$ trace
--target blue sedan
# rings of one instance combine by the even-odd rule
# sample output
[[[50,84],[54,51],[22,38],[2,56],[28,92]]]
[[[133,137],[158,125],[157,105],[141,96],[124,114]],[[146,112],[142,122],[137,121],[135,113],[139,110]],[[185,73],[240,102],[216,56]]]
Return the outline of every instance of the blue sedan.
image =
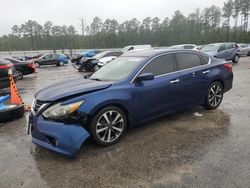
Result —
[[[223,98],[223,94],[232,88],[233,77],[232,66],[225,61],[218,59],[197,51],[185,50],[162,50],[147,50],[131,52],[126,53],[108,64],[96,72],[90,78],[63,81],[50,86],[37,92],[34,99],[30,116],[29,123],[32,136],[32,141],[36,144],[51,150],[70,156],[75,156],[86,139],[91,136],[96,143],[103,146],[108,146],[117,143],[123,136],[127,128],[181,109],[201,105],[210,110],[216,109],[221,103]]]

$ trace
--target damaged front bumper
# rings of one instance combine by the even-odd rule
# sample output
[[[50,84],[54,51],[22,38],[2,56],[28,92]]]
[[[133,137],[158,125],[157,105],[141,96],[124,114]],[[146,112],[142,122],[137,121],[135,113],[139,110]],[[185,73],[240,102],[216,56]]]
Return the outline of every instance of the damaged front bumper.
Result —
[[[32,142],[38,145],[48,149],[70,157],[75,157],[81,147],[83,143],[90,135],[84,128],[82,125],[78,124],[68,124],[57,122],[49,121],[44,119],[41,115],[37,117],[34,115],[30,114],[29,121],[29,125],[32,137]]]

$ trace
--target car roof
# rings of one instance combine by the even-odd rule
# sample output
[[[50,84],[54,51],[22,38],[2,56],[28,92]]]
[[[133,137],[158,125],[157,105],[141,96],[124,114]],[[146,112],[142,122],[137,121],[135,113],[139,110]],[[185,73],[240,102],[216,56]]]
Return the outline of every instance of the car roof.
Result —
[[[203,54],[198,51],[186,49],[151,49],[147,50],[133,51],[131,51],[127,52],[121,56],[136,57],[152,57],[166,53],[177,52],[191,52]]]
[[[234,42],[223,42],[219,43],[211,43],[207,45],[215,45],[228,44],[237,44]]]

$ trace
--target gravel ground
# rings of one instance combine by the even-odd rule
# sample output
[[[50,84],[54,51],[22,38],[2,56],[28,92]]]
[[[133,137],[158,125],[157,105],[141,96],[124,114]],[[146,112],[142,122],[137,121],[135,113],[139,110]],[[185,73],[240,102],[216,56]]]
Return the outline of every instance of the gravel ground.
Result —
[[[38,187],[127,187],[199,187],[203,188],[238,187],[250,187],[250,103],[250,57],[245,57],[240,60],[239,64],[234,66],[235,79],[233,89],[224,95],[224,99],[220,107],[213,111],[207,111],[200,107],[179,112],[147,123],[129,130],[120,142],[114,146],[103,148],[94,144],[91,139],[85,143],[76,159],[69,159],[35,145],[31,143],[31,137],[27,133],[26,117],[0,126],[0,187]],[[65,79],[77,78],[84,76],[74,70],[71,65],[63,67],[41,67],[36,75],[27,76],[17,84],[24,99],[27,103],[31,103],[32,97],[37,90],[51,83]],[[197,111],[204,116],[198,118],[192,114]]]

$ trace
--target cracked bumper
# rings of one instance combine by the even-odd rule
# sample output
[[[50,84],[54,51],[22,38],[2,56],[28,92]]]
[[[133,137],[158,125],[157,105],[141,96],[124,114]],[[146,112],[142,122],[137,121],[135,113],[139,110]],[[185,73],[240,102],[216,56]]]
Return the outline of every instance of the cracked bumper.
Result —
[[[32,138],[32,142],[38,145],[48,149],[70,157],[75,157],[84,141],[90,136],[88,132],[84,129],[82,125],[78,124],[66,124],[57,122],[53,122],[45,120],[42,116],[36,117],[35,116],[31,114],[29,118],[29,122],[31,131]]]

